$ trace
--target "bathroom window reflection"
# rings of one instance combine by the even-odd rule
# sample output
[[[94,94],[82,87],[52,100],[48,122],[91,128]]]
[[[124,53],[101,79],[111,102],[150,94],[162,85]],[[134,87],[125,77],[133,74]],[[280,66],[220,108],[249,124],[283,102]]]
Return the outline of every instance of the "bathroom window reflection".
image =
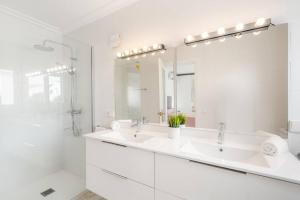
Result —
[[[28,85],[29,89],[28,92],[29,97],[32,97],[36,95],[44,93],[44,77],[43,75],[40,75],[36,76],[29,76],[28,79]]]
[[[3,105],[10,105],[14,104],[14,75],[13,71],[9,70],[4,70],[0,69],[0,104]]]
[[[61,77],[57,76],[49,76],[49,101],[52,102],[57,101],[62,94],[62,84]]]

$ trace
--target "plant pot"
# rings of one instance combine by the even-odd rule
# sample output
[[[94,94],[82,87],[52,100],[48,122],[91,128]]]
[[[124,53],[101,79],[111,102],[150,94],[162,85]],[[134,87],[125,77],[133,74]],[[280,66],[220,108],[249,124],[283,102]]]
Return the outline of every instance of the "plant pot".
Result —
[[[169,128],[168,138],[169,137],[171,139],[178,139],[180,136],[180,128]]]
[[[181,127],[179,128],[186,128],[186,125],[184,124],[179,126]]]

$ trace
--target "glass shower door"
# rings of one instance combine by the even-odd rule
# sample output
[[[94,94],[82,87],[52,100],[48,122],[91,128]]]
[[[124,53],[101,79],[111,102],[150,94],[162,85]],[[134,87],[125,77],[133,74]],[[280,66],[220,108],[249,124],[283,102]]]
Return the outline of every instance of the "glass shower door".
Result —
[[[23,33],[22,37],[16,37],[12,34],[16,26],[2,31],[9,37],[0,38],[0,166],[0,189],[1,199],[14,200],[40,200],[46,197],[56,200],[68,200],[85,190],[85,148],[82,134],[92,131],[91,78],[91,47],[53,33],[49,34],[44,34],[43,30]],[[55,42],[46,42],[45,49],[41,48],[45,39]]]

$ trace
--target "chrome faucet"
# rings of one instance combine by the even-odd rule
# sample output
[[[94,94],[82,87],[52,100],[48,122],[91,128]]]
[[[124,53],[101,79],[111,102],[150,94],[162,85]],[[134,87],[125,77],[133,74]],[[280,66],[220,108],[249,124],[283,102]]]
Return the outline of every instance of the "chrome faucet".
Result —
[[[218,144],[220,145],[220,149],[218,150],[223,151],[224,138],[225,130],[225,124],[226,123],[222,122],[220,124],[219,122],[218,135]]]
[[[140,118],[142,119],[137,119],[135,123],[130,126],[133,127],[137,127],[136,132],[140,132],[143,124],[145,123],[146,118],[144,117]]]

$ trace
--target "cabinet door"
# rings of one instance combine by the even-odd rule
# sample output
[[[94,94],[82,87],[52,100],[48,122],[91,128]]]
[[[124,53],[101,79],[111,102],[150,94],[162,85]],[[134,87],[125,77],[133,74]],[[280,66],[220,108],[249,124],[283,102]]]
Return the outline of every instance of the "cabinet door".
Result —
[[[246,173],[219,168],[199,163],[191,162],[187,160],[163,155],[156,155],[156,163],[155,161],[156,169],[156,188],[184,199],[193,200],[221,200],[225,199],[236,200],[247,200],[247,194],[244,189],[247,184],[247,177]]]
[[[300,185],[287,182],[255,175],[251,174],[248,174],[248,184],[247,189],[249,200],[299,200],[300,198]]]
[[[86,180],[87,188],[97,194],[109,200],[154,200],[154,189],[139,183],[133,181],[125,177],[118,175],[106,170],[100,169],[96,167],[91,165],[87,165],[87,171]]]
[[[87,163],[94,165],[100,168],[108,170],[129,178],[138,182],[154,187],[154,153],[133,148],[111,143],[103,142],[95,140],[89,140],[89,138],[86,142],[86,157]]]

